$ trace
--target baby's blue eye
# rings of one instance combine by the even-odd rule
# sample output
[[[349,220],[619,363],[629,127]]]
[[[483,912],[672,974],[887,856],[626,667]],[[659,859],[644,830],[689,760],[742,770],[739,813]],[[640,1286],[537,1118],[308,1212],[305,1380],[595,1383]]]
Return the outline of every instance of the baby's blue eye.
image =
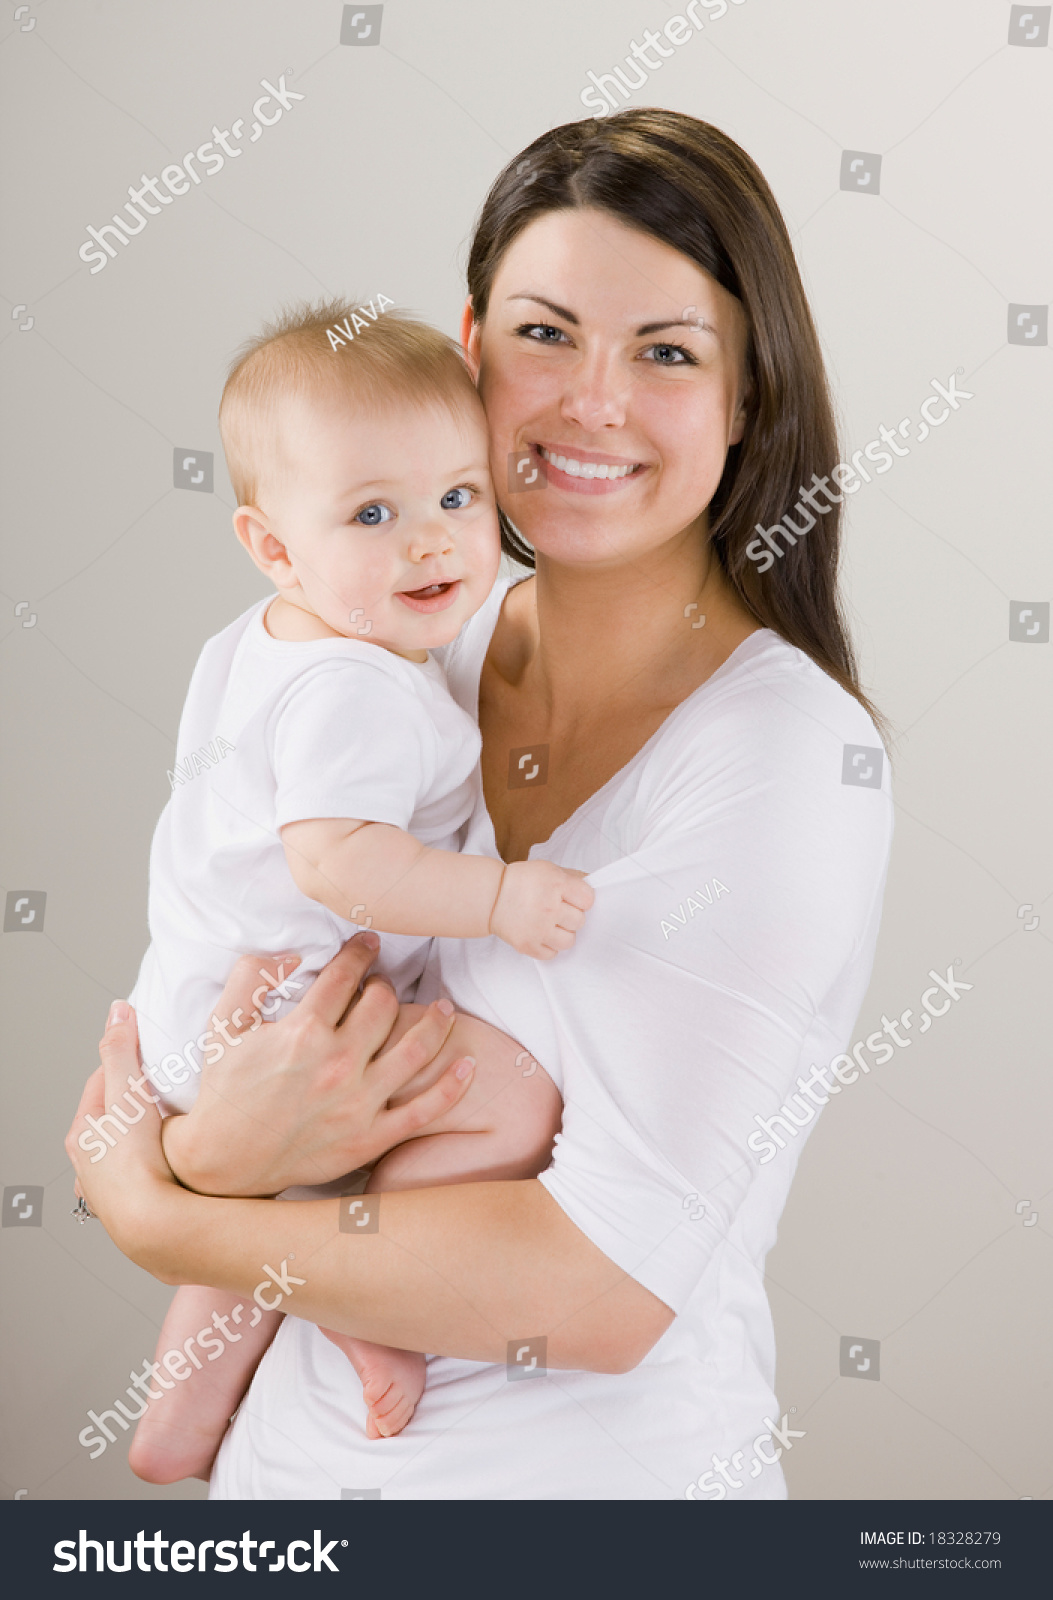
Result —
[[[446,492],[442,497],[440,503],[441,508],[445,510],[462,509],[471,503],[472,491],[465,487],[459,487]]]
[[[393,514],[389,508],[379,503],[373,503],[359,511],[355,516],[353,520],[367,526],[374,527],[392,519]]]

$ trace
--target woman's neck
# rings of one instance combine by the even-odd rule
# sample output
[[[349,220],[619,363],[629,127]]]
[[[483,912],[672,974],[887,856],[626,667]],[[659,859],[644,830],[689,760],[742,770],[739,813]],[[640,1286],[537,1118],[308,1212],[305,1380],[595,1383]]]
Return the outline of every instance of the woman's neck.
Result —
[[[533,589],[536,610],[517,677],[529,678],[532,693],[540,697],[551,712],[573,714],[580,708],[602,705],[614,692],[637,703],[676,703],[713,672],[758,625],[730,587],[711,546],[693,530],[680,541],[633,562],[599,569],[591,565],[565,565],[539,556]]]

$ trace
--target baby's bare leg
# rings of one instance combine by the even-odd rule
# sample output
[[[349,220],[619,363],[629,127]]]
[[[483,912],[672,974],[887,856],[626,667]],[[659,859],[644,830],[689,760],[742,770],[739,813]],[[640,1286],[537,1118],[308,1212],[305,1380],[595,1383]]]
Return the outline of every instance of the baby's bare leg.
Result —
[[[413,1188],[448,1183],[534,1177],[548,1165],[553,1142],[561,1122],[562,1100],[547,1071],[515,1040],[481,1019],[459,1012],[444,1049],[433,1062],[392,1097],[390,1105],[400,1105],[436,1080],[451,1062],[470,1054],[477,1062],[471,1087],[456,1106],[412,1139],[390,1151],[377,1163],[368,1187],[372,1190]],[[386,1048],[391,1048],[422,1014],[424,1007],[404,1004]]]
[[[390,1104],[400,1104],[436,1080],[450,1063],[468,1054],[477,1060],[472,1085],[457,1106],[419,1135],[394,1148],[377,1163],[367,1185],[368,1192],[389,1191],[452,1183],[534,1177],[548,1165],[562,1110],[560,1094],[546,1072],[515,1040],[478,1018],[459,1014],[441,1055],[391,1099]],[[368,1410],[367,1437],[389,1437],[401,1431],[411,1417],[425,1385],[424,1354],[390,1349],[324,1329],[320,1330],[348,1356],[361,1380]],[[422,1006],[404,1005],[386,1047],[391,1048],[424,1011]]]
[[[131,1468],[142,1480],[163,1485],[194,1476],[206,1480],[230,1419],[241,1400],[257,1366],[283,1318],[281,1312],[265,1311],[230,1294],[205,1287],[185,1286],[178,1289],[163,1324],[152,1369],[153,1398],[138,1425],[128,1454]],[[163,1358],[174,1351],[183,1356],[166,1367]],[[185,1374],[176,1382],[171,1367]]]

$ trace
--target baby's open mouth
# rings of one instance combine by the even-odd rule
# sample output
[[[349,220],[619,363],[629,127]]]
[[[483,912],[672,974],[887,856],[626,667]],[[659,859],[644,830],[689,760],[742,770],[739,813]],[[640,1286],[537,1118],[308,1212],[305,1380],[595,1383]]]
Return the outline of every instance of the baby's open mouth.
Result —
[[[445,580],[426,585],[417,589],[398,592],[397,598],[414,610],[428,612],[441,610],[452,604],[461,586],[461,580]]]

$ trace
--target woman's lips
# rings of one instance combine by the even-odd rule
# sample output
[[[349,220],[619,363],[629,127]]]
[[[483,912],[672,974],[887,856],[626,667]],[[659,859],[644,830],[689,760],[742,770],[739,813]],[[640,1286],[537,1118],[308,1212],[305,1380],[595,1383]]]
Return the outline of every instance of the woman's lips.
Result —
[[[604,455],[598,452],[570,452],[535,444],[534,449],[545,464],[546,480],[555,487],[577,494],[606,494],[618,491],[641,477],[647,470],[646,464],[629,462],[623,458]]]
[[[432,613],[442,611],[452,606],[459,594],[461,587],[461,580],[451,580],[424,586],[417,590],[396,592],[396,597],[408,607],[420,613]]]

